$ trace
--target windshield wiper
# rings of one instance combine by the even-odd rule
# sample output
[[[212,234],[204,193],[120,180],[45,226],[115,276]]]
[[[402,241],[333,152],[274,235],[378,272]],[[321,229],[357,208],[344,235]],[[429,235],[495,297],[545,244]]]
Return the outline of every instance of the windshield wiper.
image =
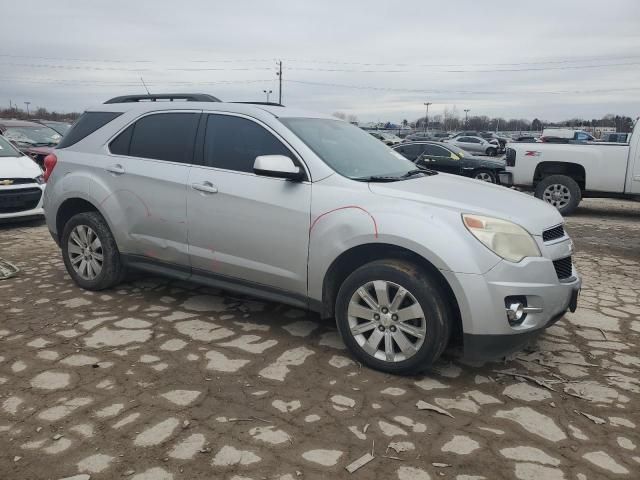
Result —
[[[354,179],[360,181],[373,182],[391,182],[400,181],[408,179],[417,175],[425,175],[430,176],[438,173],[435,171],[424,168],[417,169],[411,170],[401,175],[397,176],[376,176],[362,177],[356,178]]]
[[[402,180],[402,178],[397,176],[369,176],[367,177],[362,177],[354,178],[354,180],[366,182],[393,182]]]

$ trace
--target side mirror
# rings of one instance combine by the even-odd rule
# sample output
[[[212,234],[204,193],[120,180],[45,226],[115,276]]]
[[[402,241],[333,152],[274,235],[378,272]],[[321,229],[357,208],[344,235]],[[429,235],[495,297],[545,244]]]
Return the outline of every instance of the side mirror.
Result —
[[[304,177],[304,173],[299,166],[296,166],[291,158],[283,155],[262,155],[257,157],[256,156],[253,169],[255,174],[264,176],[294,180],[302,180]]]

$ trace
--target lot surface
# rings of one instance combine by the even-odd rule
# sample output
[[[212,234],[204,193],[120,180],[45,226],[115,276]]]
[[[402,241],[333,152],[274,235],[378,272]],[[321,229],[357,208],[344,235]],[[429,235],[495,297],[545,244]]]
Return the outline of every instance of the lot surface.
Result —
[[[640,203],[589,199],[567,225],[577,245],[576,263],[585,280],[578,312],[566,316],[528,349],[504,361],[482,365],[465,364],[450,350],[435,368],[418,377],[396,377],[371,371],[354,363],[344,349],[331,322],[289,307],[238,298],[213,289],[143,276],[108,292],[92,293],[78,289],[66,274],[58,251],[41,222],[0,227],[0,256],[22,268],[18,276],[0,283],[0,479],[56,479],[84,474],[77,479],[287,479],[345,478],[416,479],[569,479],[640,478]],[[375,459],[350,475],[344,467],[372,450]],[[416,407],[423,401],[450,415]]]

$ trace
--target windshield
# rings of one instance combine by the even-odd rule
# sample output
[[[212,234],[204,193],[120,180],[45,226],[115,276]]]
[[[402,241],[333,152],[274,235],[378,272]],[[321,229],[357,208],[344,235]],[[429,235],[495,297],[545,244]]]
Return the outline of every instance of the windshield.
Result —
[[[23,155],[20,152],[11,145],[12,144],[0,135],[0,157],[19,157]]]
[[[280,121],[284,124],[294,133],[329,166],[338,173],[348,178],[360,180],[375,176],[398,177],[416,169],[414,164],[398,153],[394,151],[359,128],[339,120],[304,118],[281,118]]]
[[[57,145],[62,137],[61,135],[54,130],[44,125],[42,126],[33,126],[7,127],[3,134],[5,137],[20,147],[48,147]]]

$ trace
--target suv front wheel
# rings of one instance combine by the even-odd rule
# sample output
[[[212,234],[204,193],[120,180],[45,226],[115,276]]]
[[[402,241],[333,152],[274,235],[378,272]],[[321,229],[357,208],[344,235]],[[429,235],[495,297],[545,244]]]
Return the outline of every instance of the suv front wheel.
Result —
[[[425,369],[439,357],[448,344],[451,327],[451,316],[444,296],[429,274],[413,264],[402,260],[382,260],[372,262],[357,269],[344,281],[338,293],[336,304],[336,318],[339,331],[344,342],[358,360],[372,368],[391,373],[409,374]]]
[[[64,263],[68,272],[73,279],[81,288],[98,291],[111,287],[120,282],[124,276],[124,269],[116,243],[110,230],[103,217],[98,212],[83,212],[73,216],[64,226],[61,242]]]

